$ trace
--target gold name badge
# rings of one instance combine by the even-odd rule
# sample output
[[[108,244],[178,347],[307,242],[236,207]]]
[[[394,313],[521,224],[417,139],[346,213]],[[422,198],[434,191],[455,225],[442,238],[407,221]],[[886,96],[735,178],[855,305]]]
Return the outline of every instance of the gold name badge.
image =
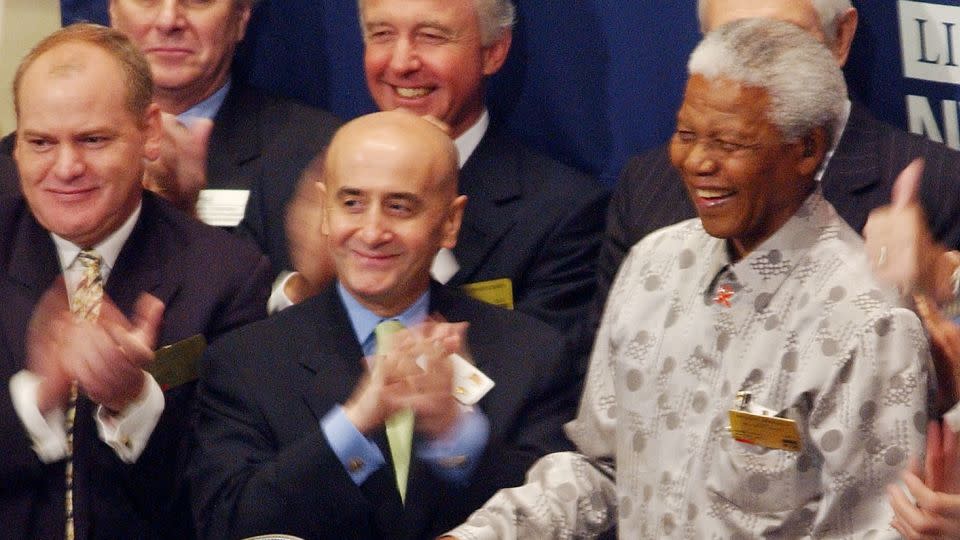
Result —
[[[206,340],[202,335],[198,334],[170,345],[163,347],[155,352],[155,359],[146,369],[155,379],[164,391],[193,381],[198,378],[198,366],[206,346]]]
[[[468,295],[477,300],[512,310],[514,306],[512,286],[512,282],[508,277],[485,281],[465,284],[461,287]]]
[[[734,409],[729,410],[730,430],[732,438],[740,442],[771,448],[797,452],[801,451],[801,441],[795,420],[783,418],[756,414]]]

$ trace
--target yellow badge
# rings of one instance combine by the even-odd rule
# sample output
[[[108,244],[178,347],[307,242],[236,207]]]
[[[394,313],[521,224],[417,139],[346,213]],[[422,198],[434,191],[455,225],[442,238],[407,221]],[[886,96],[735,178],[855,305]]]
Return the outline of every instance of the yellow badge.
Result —
[[[729,415],[731,436],[737,441],[769,448],[797,452],[801,451],[801,441],[795,421],[789,419],[746,412],[741,410],[731,409]]]
[[[475,299],[491,304],[508,309],[514,309],[512,282],[509,278],[501,278],[492,280],[473,283],[463,285],[462,288],[467,294]]]
[[[164,391],[197,379],[199,362],[206,346],[206,340],[202,335],[198,334],[173,344],[165,346],[155,352],[155,358],[146,371],[152,375]]]

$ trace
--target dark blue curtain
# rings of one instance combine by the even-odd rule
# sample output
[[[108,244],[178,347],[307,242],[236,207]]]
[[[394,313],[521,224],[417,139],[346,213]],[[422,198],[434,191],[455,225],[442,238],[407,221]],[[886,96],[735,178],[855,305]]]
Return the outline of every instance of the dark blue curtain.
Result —
[[[647,0],[518,0],[519,15],[511,55],[505,68],[489,84],[490,113],[523,139],[562,160],[595,173],[611,185],[628,155],[666,141],[673,128],[673,116],[682,96],[686,57],[699,39],[694,1],[670,2]],[[323,107],[346,119],[374,109],[363,82],[356,0],[261,0],[237,60],[235,73],[260,87]],[[879,117],[902,127],[908,126],[906,96],[913,95],[926,99],[944,138],[958,118],[950,118],[950,104],[960,100],[960,78],[952,84],[905,78],[901,54],[918,56],[915,43],[902,50],[900,31],[922,28],[927,36],[927,63],[936,57],[948,72],[954,56],[960,64],[960,8],[920,24],[915,17],[902,21],[897,11],[907,5],[960,6],[960,0],[937,0],[926,2],[859,0],[860,25],[846,73],[853,94],[868,104]],[[81,19],[106,22],[106,0],[62,0],[64,23]]]

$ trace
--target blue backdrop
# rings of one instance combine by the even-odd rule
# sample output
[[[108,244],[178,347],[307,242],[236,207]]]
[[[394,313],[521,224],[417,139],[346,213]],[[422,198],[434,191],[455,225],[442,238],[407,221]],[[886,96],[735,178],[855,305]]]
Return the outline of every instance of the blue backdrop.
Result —
[[[673,128],[673,116],[682,96],[686,57],[699,39],[694,1],[666,2],[659,0],[519,0],[513,47],[507,65],[491,82],[488,101],[492,116],[506,122],[516,135],[558,158],[597,174],[605,183],[612,184],[628,155],[666,141]],[[884,120],[960,148],[957,106],[960,92],[960,0],[862,0],[854,3],[860,11],[860,25],[846,72],[851,91]],[[346,119],[375,109],[363,83],[360,39],[355,0],[262,0],[257,8],[248,35],[237,57],[236,73],[257,86],[323,107]],[[106,23],[106,0],[62,0],[64,23],[83,19]]]

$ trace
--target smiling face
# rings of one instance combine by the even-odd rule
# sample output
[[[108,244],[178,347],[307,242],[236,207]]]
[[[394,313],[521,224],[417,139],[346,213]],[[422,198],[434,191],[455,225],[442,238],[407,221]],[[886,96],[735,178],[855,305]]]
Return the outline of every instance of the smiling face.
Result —
[[[148,59],[156,87],[157,101],[166,112],[178,114],[211,95],[226,82],[236,46],[243,37],[250,14],[250,3],[243,0],[205,0],[201,1],[165,0],[111,0],[109,6],[111,25],[124,33],[134,41]]]
[[[815,186],[813,175],[822,157],[822,142],[807,138],[793,143],[784,142],[777,128],[766,118],[770,100],[765,90],[744,86],[721,78],[712,81],[696,73],[690,77],[677,119],[677,129],[670,142],[670,160],[680,172],[689,195],[707,232],[714,237],[729,239],[741,258],[775,232],[794,214]]]
[[[436,127],[411,115],[397,112],[363,117],[343,127],[330,145],[325,165],[326,213],[325,231],[340,283],[362,304],[380,316],[393,316],[407,308],[429,288],[429,270],[433,259],[440,247],[451,248],[455,246],[466,198],[456,196],[456,155],[449,138]]]
[[[449,124],[454,139],[476,122],[483,110],[483,79],[500,69],[507,56],[511,39],[509,30],[490,45],[482,45],[475,0],[363,0],[361,9],[365,49],[364,64],[367,84],[373,98],[381,110],[405,109],[420,115],[431,115]]]
[[[14,154],[20,175],[22,192],[38,222],[46,229],[82,247],[93,246],[117,229],[131,215],[141,198],[141,180],[144,158],[158,158],[159,110],[153,105],[141,116],[135,115],[124,105],[128,104],[126,85],[119,63],[101,48],[85,43],[69,42],[51,49],[38,57],[24,73],[19,88],[19,111],[16,142]]]

